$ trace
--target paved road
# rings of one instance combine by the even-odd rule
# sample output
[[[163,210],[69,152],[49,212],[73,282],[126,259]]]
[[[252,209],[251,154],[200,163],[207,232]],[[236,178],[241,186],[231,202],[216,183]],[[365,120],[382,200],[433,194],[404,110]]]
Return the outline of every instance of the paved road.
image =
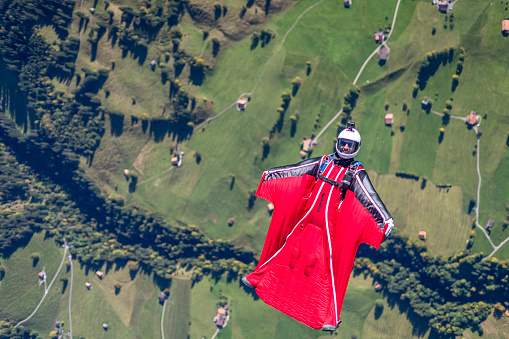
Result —
[[[48,287],[45,291],[44,295],[36,308],[32,313],[31,315],[14,326],[14,328],[18,327],[18,326],[27,321],[35,314],[41,305],[48,293],[52,285],[56,279],[64,263],[67,251],[68,248],[66,243],[65,242],[64,249],[64,254],[60,265],[56,273]]]

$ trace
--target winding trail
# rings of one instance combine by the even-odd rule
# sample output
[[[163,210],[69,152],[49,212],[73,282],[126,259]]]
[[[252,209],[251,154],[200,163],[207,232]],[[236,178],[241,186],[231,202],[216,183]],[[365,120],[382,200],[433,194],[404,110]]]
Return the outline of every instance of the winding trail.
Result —
[[[161,335],[162,339],[165,339],[164,330],[164,317],[167,303],[167,299],[165,299],[162,312],[161,319]]]
[[[375,49],[365,61],[361,67],[358,73],[353,82],[353,85],[356,85],[357,82],[364,69],[374,55],[378,53],[381,47],[384,46],[388,48],[386,44],[391,35],[394,30],[394,26],[396,21],[397,16],[399,7],[401,0],[398,0],[396,7],[395,12],[392,23],[390,32],[384,42]],[[316,145],[320,137],[335,120],[339,117],[343,110],[342,111],[342,107],[339,112],[331,119],[317,135],[312,141],[312,145]]]
[[[68,247],[66,242],[65,241],[64,250],[64,254],[60,265],[55,275],[52,280],[47,289],[45,287],[45,291],[44,295],[35,310],[30,315],[30,316],[16,324],[14,327],[15,328],[27,321],[35,314],[41,305],[47,295],[49,290],[56,279],[64,263]]]
[[[70,292],[69,290],[69,328],[70,326],[69,334],[68,338],[72,338],[72,326],[71,307],[72,290],[73,282],[73,272],[72,257],[70,253],[69,255],[69,259],[71,271]]]
[[[211,338],[211,339],[215,339],[216,335],[219,333],[219,329],[217,329]]]
[[[296,19],[292,26],[288,30],[285,34],[279,46],[273,54],[265,64],[263,69],[251,91],[242,93],[239,97],[239,99],[244,96],[253,94],[257,88],[261,80],[269,65],[274,58],[279,52],[283,46],[289,33],[291,32],[303,16],[310,10],[322,3],[325,0],[319,0],[319,1],[305,9]],[[215,119],[236,105],[236,100],[220,112],[214,116],[207,119],[203,122],[194,128],[194,132],[200,128],[207,123]]]

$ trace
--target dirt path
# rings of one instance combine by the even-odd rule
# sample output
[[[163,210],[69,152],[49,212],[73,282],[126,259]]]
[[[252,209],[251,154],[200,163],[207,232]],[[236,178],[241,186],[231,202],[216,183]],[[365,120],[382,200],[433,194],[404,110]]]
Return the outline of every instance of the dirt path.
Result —
[[[387,40],[389,39],[392,34],[396,20],[398,12],[399,7],[401,0],[398,0],[395,11],[390,32],[385,41],[374,50],[371,54],[365,61],[361,67],[356,77],[353,82],[354,86],[357,82],[364,69],[374,55],[379,51],[382,46],[386,46],[388,48],[386,44]],[[316,145],[320,137],[335,120],[339,117],[342,112],[342,108],[326,125],[318,134],[312,141],[312,145]]]
[[[69,259],[71,271],[70,292],[69,290],[69,329],[70,327],[69,334],[68,338],[72,338],[72,326],[71,307],[72,290],[73,284],[73,272],[72,257],[70,253],[69,255]]]
[[[56,279],[64,263],[68,247],[66,243],[65,242],[64,249],[64,254],[60,265],[56,273],[48,287],[45,291],[44,295],[36,308],[29,317],[21,321],[13,327],[15,328],[22,324],[23,323],[29,320],[33,317],[39,308],[46,297],[52,285]]]
[[[319,1],[305,9],[296,19],[292,26],[288,30],[283,37],[282,41],[277,49],[265,64],[263,69],[251,91],[240,94],[239,99],[244,96],[249,96],[253,94],[257,88],[261,80],[269,65],[274,58],[279,52],[283,46],[289,33],[291,32],[303,16],[310,10],[322,3],[325,0],[319,0]],[[236,100],[216,115],[207,119],[203,122],[194,128],[194,132],[200,128],[207,123],[215,119],[236,105]]]
[[[161,338],[164,339],[165,339],[164,330],[164,319],[165,311],[167,303],[167,298],[164,302],[162,313],[161,320]]]

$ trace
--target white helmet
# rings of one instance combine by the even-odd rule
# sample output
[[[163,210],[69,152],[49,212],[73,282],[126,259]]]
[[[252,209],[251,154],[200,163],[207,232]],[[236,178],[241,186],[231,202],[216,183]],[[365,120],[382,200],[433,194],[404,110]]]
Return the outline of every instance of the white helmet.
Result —
[[[355,128],[355,122],[349,122],[347,128],[340,132],[338,136],[337,141],[335,148],[336,152],[341,159],[349,159],[353,158],[357,155],[360,150],[361,142],[361,137],[359,132]]]

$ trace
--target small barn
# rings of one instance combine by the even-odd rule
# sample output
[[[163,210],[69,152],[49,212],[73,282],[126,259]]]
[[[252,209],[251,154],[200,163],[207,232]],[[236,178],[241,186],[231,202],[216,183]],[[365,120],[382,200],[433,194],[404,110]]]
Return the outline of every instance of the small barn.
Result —
[[[352,2],[351,0],[344,0],[344,6],[345,8],[349,8]]]
[[[426,240],[426,231],[420,231],[419,234],[419,239],[422,240]]]
[[[422,101],[421,104],[421,108],[425,110],[425,108],[426,110],[429,104],[429,100],[426,96]]]
[[[102,324],[104,330],[108,330],[108,324],[104,323],[103,322],[103,326]]]
[[[41,280],[45,279],[44,278],[45,273],[43,272],[39,272],[38,274],[38,278]]]
[[[162,292],[158,295],[158,299],[160,304],[164,304],[165,300],[166,302],[167,295],[163,292]]]
[[[96,274],[99,279],[102,279],[104,275],[104,273],[100,271],[97,271]]]
[[[237,102],[237,110],[240,111],[244,111],[247,106],[248,99],[244,97],[242,98],[240,98]]]
[[[384,40],[384,35],[383,31],[379,31],[374,34],[375,42],[380,43]]]
[[[385,125],[391,126],[393,124],[394,120],[394,115],[391,113],[387,113],[385,116]]]
[[[486,226],[486,230],[491,230],[493,227],[493,223],[495,222],[491,219],[489,220],[488,221]]]
[[[89,290],[93,289],[92,288],[92,284],[90,282],[86,282],[85,285],[85,287]]]
[[[312,139],[307,138],[309,139],[306,139],[301,142],[302,146],[302,149],[299,154],[301,158],[305,158],[308,153],[310,149],[310,147],[312,140]]]
[[[230,227],[233,226],[234,222],[234,218],[229,218],[228,220],[228,224]]]
[[[473,126],[473,125],[477,124],[478,120],[479,117],[475,111],[471,111],[469,115],[467,117],[466,123],[469,125]]]
[[[390,49],[384,45],[383,44],[380,48],[379,52],[378,59],[380,65],[384,65],[386,62],[388,58],[390,53]]]
[[[449,3],[448,0],[439,0],[438,5],[438,10],[443,13],[445,13],[447,12],[449,7]]]
[[[505,36],[509,35],[509,18],[507,18],[502,21],[502,34]]]
[[[382,289],[382,285],[380,284],[376,284],[375,287],[375,291],[377,291],[377,292],[381,290]]]
[[[219,307],[218,310],[217,315],[215,318],[215,323],[218,328],[222,328],[224,326],[227,314],[225,309],[221,307]]]
[[[274,209],[274,205],[271,203],[270,202],[267,206],[267,210],[269,214],[272,214]]]

